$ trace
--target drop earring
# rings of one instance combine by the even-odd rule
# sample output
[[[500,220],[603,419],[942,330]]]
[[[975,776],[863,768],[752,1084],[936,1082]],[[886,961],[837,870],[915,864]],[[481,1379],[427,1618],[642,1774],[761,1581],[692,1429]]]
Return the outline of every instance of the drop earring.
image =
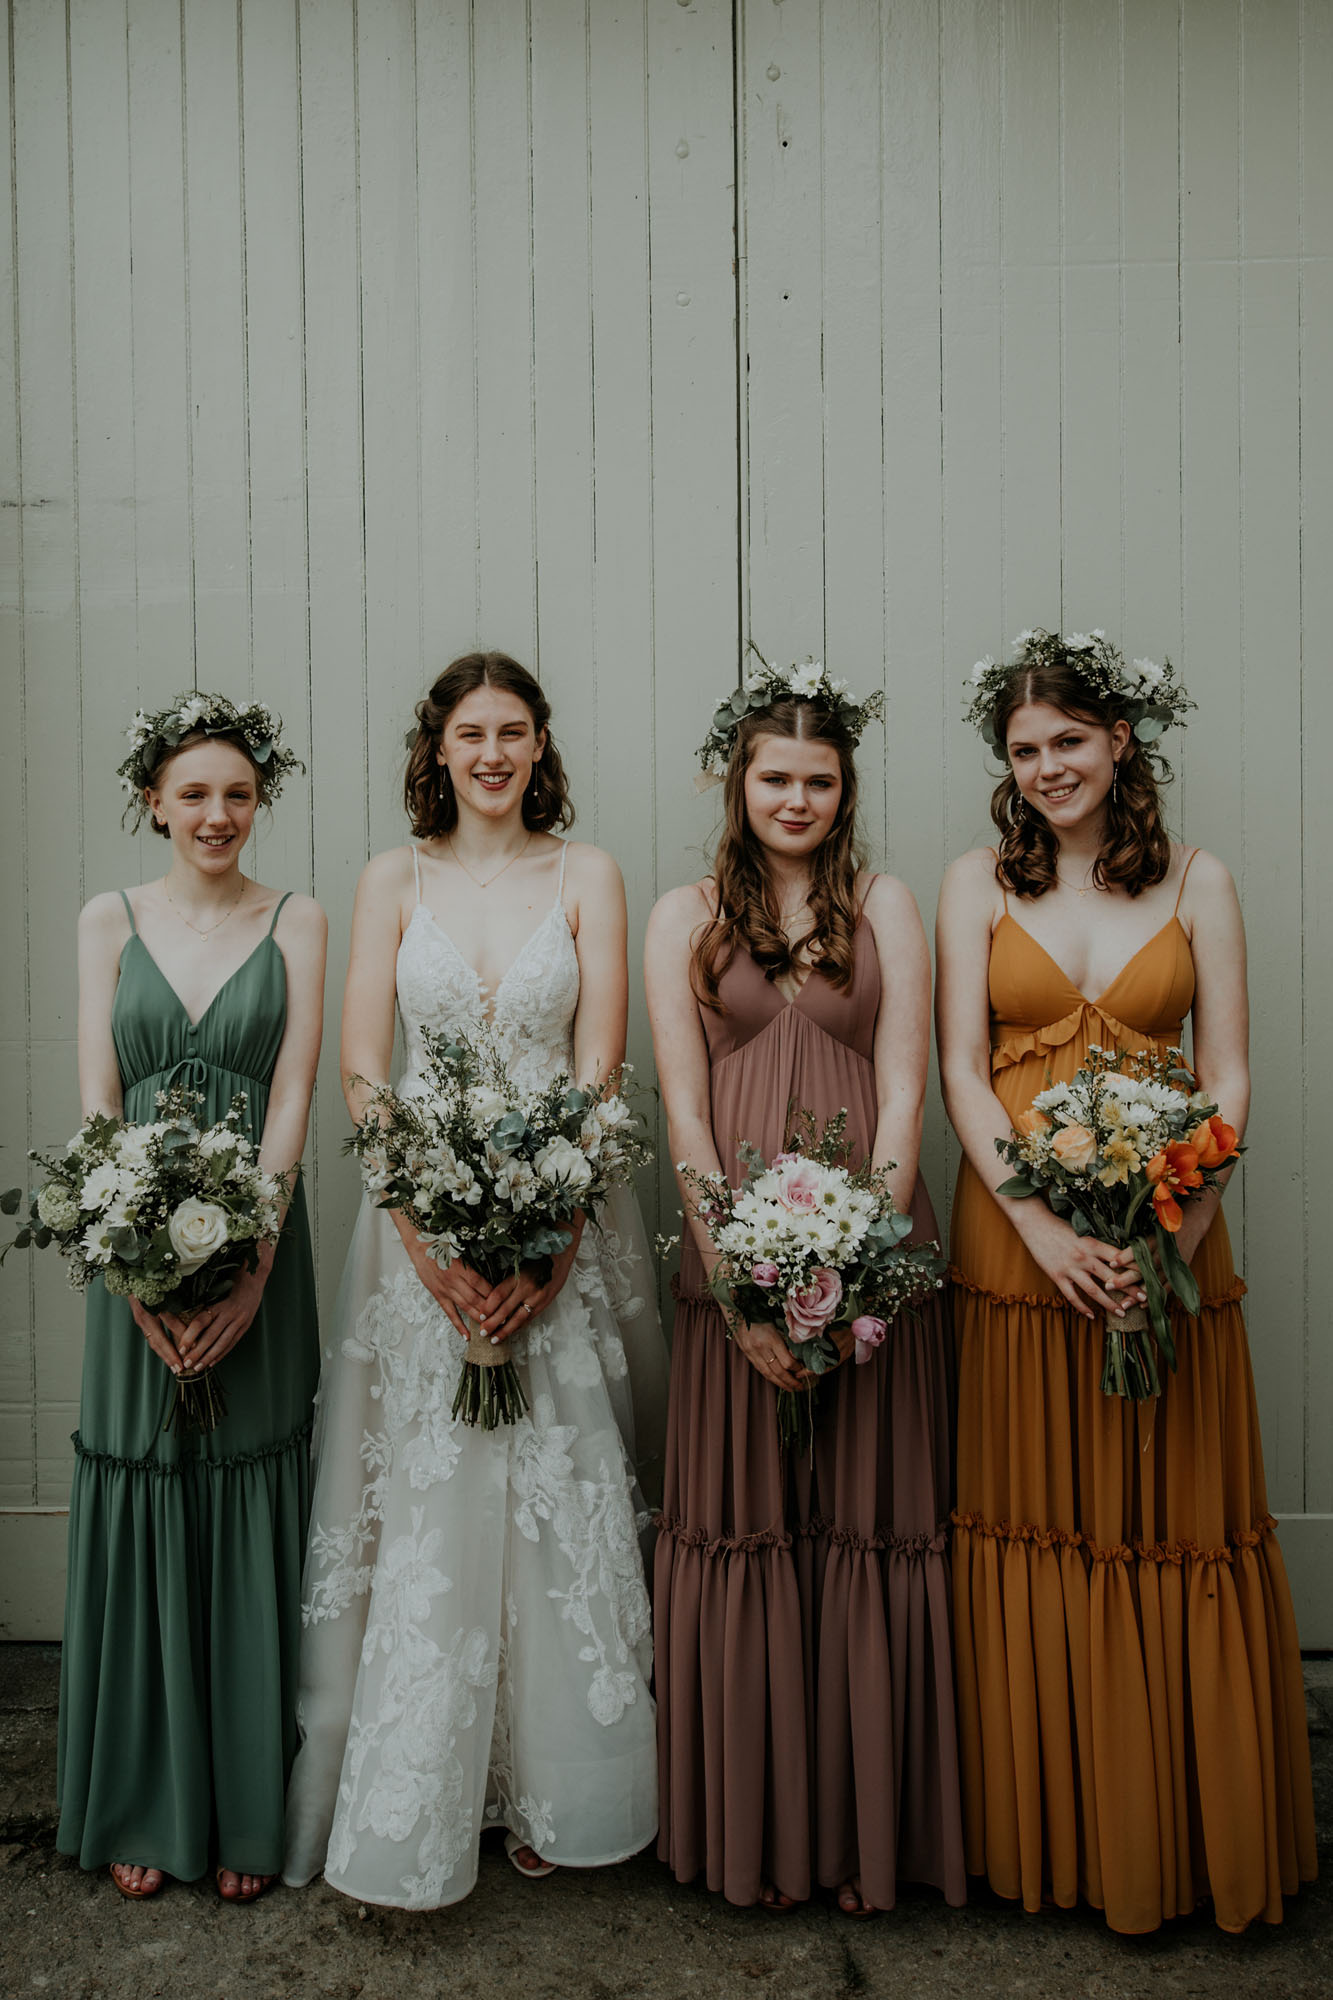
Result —
[[[1113,774],[1111,790],[1111,802],[1113,807],[1118,806],[1118,780],[1119,772],[1118,759],[1113,764]]]

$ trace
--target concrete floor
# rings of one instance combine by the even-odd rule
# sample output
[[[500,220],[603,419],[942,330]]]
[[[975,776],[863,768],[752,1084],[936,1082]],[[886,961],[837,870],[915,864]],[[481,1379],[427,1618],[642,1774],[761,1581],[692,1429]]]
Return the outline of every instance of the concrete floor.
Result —
[[[357,1905],[321,1885],[297,1893],[279,1888],[251,1908],[223,1907],[210,1883],[170,1885],[150,1904],[130,1904],[115,1893],[104,1873],[88,1874],[55,1852],[54,1752],[58,1649],[45,1646],[0,1646],[0,2000],[197,2000],[419,2000],[683,2000],[843,2000],[843,1996],[1026,1996],[1043,2000],[1167,2000],[1215,1995],[1234,2000],[1333,2000],[1333,1661],[1310,1662],[1306,1670],[1324,1878],[1290,1904],[1286,1924],[1234,1938],[1218,1932],[1204,1912],[1141,1941],[1116,1938],[1091,1911],[1027,1916],[983,1892],[964,1910],[950,1911],[931,1893],[908,1891],[896,1912],[858,1925],[821,1901],[783,1917],[735,1909],[700,1888],[681,1888],[649,1855],[606,1871],[564,1872],[535,1885],[521,1882],[497,1850],[486,1851],[475,1894],[451,1911],[416,1916]]]

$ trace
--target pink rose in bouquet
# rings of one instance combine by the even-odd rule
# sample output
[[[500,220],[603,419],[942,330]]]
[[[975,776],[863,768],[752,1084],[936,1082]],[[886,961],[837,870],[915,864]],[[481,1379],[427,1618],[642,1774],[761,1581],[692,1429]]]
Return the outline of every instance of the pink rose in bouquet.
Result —
[[[818,1204],[822,1178],[818,1165],[813,1161],[797,1156],[784,1162],[776,1169],[779,1179],[775,1198],[792,1213],[803,1214],[812,1213]]]
[[[843,1282],[836,1271],[823,1266],[812,1273],[810,1284],[789,1293],[785,1308],[786,1325],[793,1340],[799,1342],[816,1338],[822,1334],[835,1314],[843,1296]]]
[[[850,1331],[855,1340],[855,1360],[857,1365],[868,1363],[873,1357],[874,1351],[885,1339],[887,1332],[887,1322],[873,1315],[861,1315],[852,1321]]]
[[[754,1283],[766,1289],[770,1288],[778,1282],[780,1275],[779,1267],[772,1260],[761,1260],[752,1265],[751,1278]]]

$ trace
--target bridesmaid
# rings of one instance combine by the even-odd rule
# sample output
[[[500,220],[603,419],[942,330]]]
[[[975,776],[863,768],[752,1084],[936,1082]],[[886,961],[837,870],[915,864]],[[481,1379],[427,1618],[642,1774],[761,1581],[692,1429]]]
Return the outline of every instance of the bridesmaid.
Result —
[[[666,1489],[654,1589],[661,1809],[660,1855],[682,1882],[699,1874],[734,1903],[786,1910],[824,1885],[852,1918],[894,1906],[900,1876],[934,1883],[955,1904],[965,1895],[954,1727],[945,1536],[950,1493],[948,1361],[944,1318],[937,1303],[898,1322],[870,1365],[840,1369],[821,1387],[812,1450],[783,1454],[778,1441],[776,1392],[806,1379],[773,1326],[743,1326],[732,1341],[706,1289],[707,1237],[691,1218],[680,1273],[669,1401]],[[846,1107],[852,1148],[893,1169],[894,1195],[927,1238],[937,1227],[917,1166],[929,1038],[929,961],[918,913],[904,884],[860,868],[853,748],[879,698],[858,707],[816,665],[755,676],[742,721],[724,703],[702,752],[706,769],[725,769],[725,817],[711,877],[665,895],[649,921],[646,986],[673,1159],[739,1181],[738,1141],[748,1140],[770,1158],[782,1145],[788,1101],[811,1108],[820,1121]]]
[[[59,1730],[60,1849],[91,1869],[109,1863],[116,1888],[135,1899],[157,1894],[168,1874],[192,1881],[214,1860],[220,1894],[243,1903],[262,1893],[282,1862],[284,1784],[294,1748],[300,1569],[308,1512],[308,1441],[318,1356],[313,1277],[303,1195],[298,1184],[279,1244],[188,1324],[91,1286],[72,1494]],[[183,1083],[203,1095],[202,1119],[218,1121],[241,1090],[264,1168],[290,1170],[302,1155],[321,1030],[326,920],[316,903],[247,878],[240,863],[259,806],[271,803],[297,759],[281,745],[278,720],[257,703],[239,710],[221,695],[187,694],[153,717],[136,716],[121,776],[131,793],[130,811],[171,844],[163,879],[94,897],[80,915],[78,1052],[82,1111],[151,1122],[160,1090]],[[168,1423],[183,1363],[217,1370],[228,1408],[215,1430],[176,1438]]]
[[[1286,1578],[1268,1507],[1241,1297],[1216,1193],[1188,1204],[1178,1241],[1204,1296],[1197,1322],[1175,1309],[1178,1364],[1158,1400],[1140,1405],[1099,1391],[1104,1317],[1144,1298],[1130,1255],[1079,1236],[1044,1203],[995,1195],[1006,1173],[994,1146],[1044,1086],[1071,1078],[1093,1044],[1165,1053],[1192,1017],[1193,1065],[1226,1121],[1242,1130],[1249,1101],[1244,934],[1233,884],[1219,860],[1168,840],[1148,745],[1190,705],[1170,667],[1125,663],[1100,633],[1062,637],[1025,632],[1012,665],[977,667],[970,715],[1008,768],[991,801],[1000,844],[964,855],[947,873],[938,914],[939,1035],[945,1100],[967,1155],[955,1197],[952,1238],[960,1362],[954,1597],[968,1868],[1029,1909],[1086,1898],[1121,1933],[1148,1932],[1209,1896],[1224,1930],[1282,1918],[1282,1899],[1316,1871],[1301,1665]]]

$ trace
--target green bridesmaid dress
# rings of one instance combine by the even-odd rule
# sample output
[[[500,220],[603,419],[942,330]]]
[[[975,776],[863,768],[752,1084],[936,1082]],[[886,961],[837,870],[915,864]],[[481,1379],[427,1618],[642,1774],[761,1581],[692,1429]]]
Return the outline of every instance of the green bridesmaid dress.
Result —
[[[309,1435],[319,1359],[312,1258],[303,1193],[298,1183],[257,1318],[216,1369],[228,1406],[216,1430],[177,1438],[169,1424],[176,1384],[134,1323],[127,1302],[94,1283],[88,1293],[82,1393],[72,1492],[59,1726],[59,1848],[90,1868],[116,1861],[151,1866],[191,1881],[213,1864],[249,1874],[276,1874],[283,1859],[285,1784],[298,1741],[295,1716],[302,1556],[309,1511]],[[150,1123],[159,1091],[182,1083],[203,1095],[202,1119],[219,1121],[238,1091],[247,1094],[250,1136],[259,1139],[286,1018],[286,966],[274,935],[284,895],[268,932],[194,1024],[131,922],[111,1014],[127,1119]]]

